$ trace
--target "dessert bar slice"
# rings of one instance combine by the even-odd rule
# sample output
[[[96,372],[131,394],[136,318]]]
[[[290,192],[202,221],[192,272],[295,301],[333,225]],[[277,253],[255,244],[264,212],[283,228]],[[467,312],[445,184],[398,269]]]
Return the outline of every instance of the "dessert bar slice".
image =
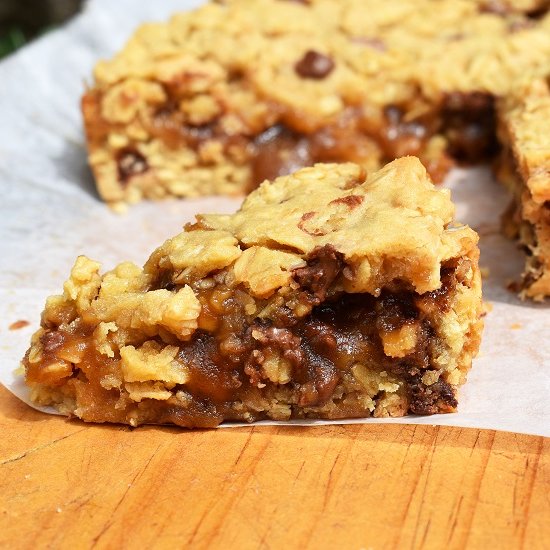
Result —
[[[145,198],[247,193],[262,181],[320,162],[356,162],[371,170],[405,154],[419,156],[436,182],[441,180],[453,161],[476,161],[492,155],[495,149],[494,97],[506,95],[520,76],[550,74],[550,18],[540,1],[487,2],[467,0],[308,0],[231,0],[209,3],[194,11],[178,14],[167,23],[143,25],[113,59],[96,65],[94,82],[82,100],[90,163],[102,198],[115,208]],[[540,10],[537,18],[513,11]]]
[[[78,258],[61,295],[48,298],[41,325],[23,362],[34,402],[53,405],[62,412],[91,422],[170,423],[188,427],[211,427],[225,420],[378,417],[451,412],[457,408],[457,388],[463,384],[479,345],[481,329],[481,293],[476,233],[470,227],[455,224],[448,190],[435,190],[420,160],[406,156],[367,177],[357,164],[319,164],[258,187],[234,215],[201,215],[180,234],[166,242],[152,254],[143,269],[127,262],[100,276],[99,264],[85,257]]]
[[[514,93],[499,102],[499,136],[504,148],[499,161],[498,176],[512,191],[512,203],[504,218],[504,230],[510,237],[518,239],[527,253],[526,266],[523,274],[521,296],[541,300],[550,294],[550,86],[547,80],[536,80],[521,87]]]

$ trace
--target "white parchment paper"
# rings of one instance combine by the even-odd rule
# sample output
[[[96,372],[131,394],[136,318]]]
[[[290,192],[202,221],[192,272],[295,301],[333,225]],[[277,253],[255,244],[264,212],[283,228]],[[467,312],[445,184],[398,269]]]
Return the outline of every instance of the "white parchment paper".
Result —
[[[49,34],[0,64],[0,382],[21,399],[28,402],[27,390],[14,372],[29,343],[30,336],[37,327],[46,296],[59,292],[76,256],[83,253],[102,262],[105,270],[126,259],[141,264],[164,239],[174,235],[198,212],[232,212],[241,201],[217,197],[136,205],[124,216],[114,214],[98,199],[87,164],[78,102],[96,60],[117,51],[140,21],[166,19],[172,12],[197,6],[201,1],[166,0],[151,2],[90,0],[83,14],[61,30]],[[482,265],[490,270],[484,284],[484,296],[492,305],[486,324],[481,352],[460,394],[458,414],[383,420],[354,420],[345,422],[391,422],[487,428],[550,436],[550,313],[547,306],[520,302],[504,286],[521,272],[522,254],[498,233],[499,217],[507,202],[506,194],[492,179],[487,168],[469,170],[455,170],[448,179],[457,207],[457,219],[470,224],[481,233]],[[8,327],[17,320],[27,320],[31,324],[17,331]],[[324,423],[317,421],[298,424]]]

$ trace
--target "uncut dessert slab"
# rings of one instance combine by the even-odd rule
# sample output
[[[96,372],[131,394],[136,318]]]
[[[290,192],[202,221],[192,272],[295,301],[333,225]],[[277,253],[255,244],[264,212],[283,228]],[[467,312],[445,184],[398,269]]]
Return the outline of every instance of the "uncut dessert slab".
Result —
[[[0,203],[0,232],[3,244],[3,269],[0,273],[1,312],[3,321],[0,325],[0,381],[23,400],[29,397],[12,371],[24,353],[47,296],[57,292],[78,253],[103,259],[106,271],[125,258],[142,265],[149,252],[164,239],[179,232],[184,222],[191,222],[196,212],[232,212],[238,207],[240,200],[209,198],[176,203],[169,201],[152,205],[143,203],[135,207],[124,217],[111,216],[93,194],[91,180],[84,170],[85,155],[77,103],[85,80],[98,57],[112,55],[124,40],[109,42],[120,31],[129,35],[139,22],[166,18],[174,11],[198,4],[162,1],[153,5],[92,0],[86,13],[67,28],[50,34],[0,66],[6,97],[0,106],[4,124],[0,126],[0,154],[9,155],[10,163],[0,165],[3,199]],[[417,423],[499,429],[549,436],[550,412],[547,397],[550,387],[546,359],[550,354],[547,343],[548,311],[544,305],[523,306],[504,286],[521,272],[522,254],[498,232],[500,214],[507,206],[508,196],[492,179],[487,169],[453,171],[446,183],[452,190],[458,218],[474,227],[481,234],[482,266],[490,270],[483,284],[485,296],[493,306],[485,320],[486,327],[481,351],[460,394],[460,406],[457,413],[424,417],[411,416],[398,419],[366,419],[358,422],[384,422]],[[10,331],[7,326],[17,320],[31,321],[30,326]],[[111,16],[107,19],[101,15],[108,8]]]
[[[98,62],[82,103],[89,158],[102,199],[117,209],[145,198],[247,193],[261,182],[317,162],[357,162],[372,170],[399,156],[418,155],[438,182],[456,161],[474,162],[491,158],[496,152],[494,98],[507,95],[521,78],[550,74],[550,16],[547,1],[397,0],[388,3],[375,0],[232,0],[206,2],[196,11],[180,11],[166,22],[142,25],[115,56]]]

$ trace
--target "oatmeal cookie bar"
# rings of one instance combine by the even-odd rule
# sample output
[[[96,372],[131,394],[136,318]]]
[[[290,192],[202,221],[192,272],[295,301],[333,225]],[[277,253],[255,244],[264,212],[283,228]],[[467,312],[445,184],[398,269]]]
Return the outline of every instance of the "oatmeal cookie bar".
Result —
[[[498,103],[499,137],[503,146],[497,173],[500,180],[508,186],[512,193],[512,204],[504,216],[504,230],[510,237],[518,239],[527,253],[526,265],[521,286],[521,296],[541,300],[550,294],[550,88],[548,80],[540,79],[519,87],[517,91]]]
[[[188,427],[211,427],[225,420],[253,421],[263,419],[378,417],[451,412],[457,407],[457,389],[464,381],[480,342],[481,287],[478,265],[477,234],[469,227],[453,223],[454,208],[447,190],[436,190],[419,159],[405,156],[367,177],[360,166],[353,164],[319,164],[258,187],[234,215],[199,215],[196,222],[156,250],[142,269],[128,262],[101,276],[98,263],[82,256],[77,260],[61,295],[48,298],[42,322],[23,361],[33,400],[90,422],[171,423]]]
[[[119,54],[95,67],[95,81],[82,100],[90,163],[102,198],[114,207],[146,198],[246,193],[263,181],[317,162],[356,162],[372,170],[399,156],[418,155],[436,181],[440,181],[454,160],[474,161],[491,156],[495,148],[494,123],[494,96],[506,95],[520,76],[550,74],[550,16],[544,13],[543,1],[500,1],[501,9],[488,9],[489,2],[466,0],[308,0],[231,0],[209,3],[194,11],[178,14],[167,23],[142,25]],[[539,9],[537,18],[517,12]]]

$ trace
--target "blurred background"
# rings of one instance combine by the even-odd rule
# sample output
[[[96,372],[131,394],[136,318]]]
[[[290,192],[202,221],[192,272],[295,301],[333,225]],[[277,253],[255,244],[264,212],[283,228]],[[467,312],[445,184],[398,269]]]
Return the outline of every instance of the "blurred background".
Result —
[[[0,58],[3,58],[31,40],[64,22],[77,13],[81,8],[84,2],[83,0],[0,0]]]

